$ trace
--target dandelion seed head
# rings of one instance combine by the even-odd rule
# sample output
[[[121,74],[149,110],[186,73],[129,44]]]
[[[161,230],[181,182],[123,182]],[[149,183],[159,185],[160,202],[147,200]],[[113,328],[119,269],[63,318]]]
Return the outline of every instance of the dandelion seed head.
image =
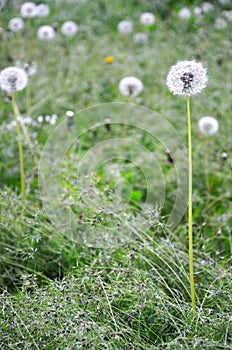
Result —
[[[129,96],[133,98],[137,96],[143,91],[144,87],[144,86],[141,80],[137,78],[132,76],[130,76],[123,78],[119,83],[119,89],[120,93],[124,96]]]
[[[148,41],[148,37],[146,33],[145,33],[137,32],[139,33],[135,33],[133,36],[133,42],[137,44],[146,44]]]
[[[148,12],[143,13],[140,17],[140,22],[141,24],[146,26],[153,25],[155,22],[155,17],[152,13]]]
[[[36,13],[36,8],[37,6],[32,2],[26,2],[22,4],[20,8],[20,12],[22,17],[25,18],[31,18],[35,17]]]
[[[199,7],[195,7],[193,11],[193,12],[196,17],[202,17],[202,9]]]
[[[19,18],[13,18],[9,20],[8,27],[12,32],[19,32],[23,30],[24,28],[24,23],[23,19]]]
[[[223,29],[227,28],[227,21],[224,19],[219,17],[219,18],[216,19],[215,24],[215,29],[219,30],[223,30]]]
[[[232,21],[232,10],[228,11],[222,11],[222,15],[230,22]]]
[[[48,17],[50,13],[50,9],[48,5],[44,4],[40,4],[36,6],[35,15],[40,18]]]
[[[184,19],[182,20],[187,20],[191,17],[192,13],[191,15],[191,10],[187,8],[182,8],[178,13],[179,18]]]
[[[41,40],[45,41],[49,41],[53,40],[56,36],[56,33],[53,27],[49,25],[44,25],[40,27],[37,32],[37,37]]]
[[[66,21],[66,23],[65,21],[61,27],[61,30],[62,34],[68,37],[71,37],[75,35],[78,31],[78,26],[75,22],[71,21]]]
[[[28,80],[27,75],[24,70],[16,67],[9,67],[1,71],[0,76],[0,85],[1,89],[8,92],[9,93],[11,93],[22,90],[27,86]]]
[[[203,3],[202,3],[201,7],[203,12],[206,13],[212,12],[215,8],[213,4],[209,2],[205,2]]]
[[[207,85],[208,80],[207,73],[207,69],[204,68],[201,63],[197,62],[194,60],[190,61],[184,60],[185,61],[180,61],[175,65],[171,67],[167,76],[167,85],[169,90],[175,95],[192,96],[200,93]]]
[[[120,22],[119,22],[117,26],[119,32],[123,34],[129,34],[133,32],[133,22],[129,20],[124,20]]]
[[[198,123],[198,127],[201,134],[208,136],[214,135],[218,131],[219,127],[219,125],[218,120],[213,117],[209,116],[205,116],[201,118]]]

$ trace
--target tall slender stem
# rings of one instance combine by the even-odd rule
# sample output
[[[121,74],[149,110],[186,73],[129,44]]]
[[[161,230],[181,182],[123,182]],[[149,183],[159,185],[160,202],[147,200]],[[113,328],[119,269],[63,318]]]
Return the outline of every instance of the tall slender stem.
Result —
[[[190,99],[188,95],[187,97],[187,108],[188,130],[188,147],[189,169],[189,194],[188,217],[188,221],[189,243],[189,263],[190,283],[191,295],[192,305],[194,316],[196,312],[195,292],[194,281],[194,277],[193,256],[193,242],[192,221],[192,145],[191,128],[191,124],[190,103]]]
[[[12,104],[14,116],[16,124],[17,135],[18,141],[19,154],[20,166],[20,172],[21,186],[21,190],[22,208],[22,215],[26,214],[25,213],[25,183],[24,166],[23,151],[21,135],[19,122],[18,119],[18,111],[14,94],[12,94]]]

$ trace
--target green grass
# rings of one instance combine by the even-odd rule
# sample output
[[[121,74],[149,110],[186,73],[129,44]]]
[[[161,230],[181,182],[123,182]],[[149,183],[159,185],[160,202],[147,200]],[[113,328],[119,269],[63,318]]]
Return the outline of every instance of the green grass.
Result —
[[[81,1],[70,5],[55,1],[43,1],[51,7],[50,18],[29,20],[24,33],[14,34],[6,32],[8,20],[18,15],[21,1],[10,1],[0,13],[0,25],[5,31],[1,33],[0,70],[13,65],[19,60],[27,64],[36,61],[39,71],[30,78],[30,116],[34,122],[27,125],[31,145],[23,138],[26,184],[26,215],[21,216],[20,177],[17,142],[12,106],[4,91],[0,91],[0,167],[1,179],[0,202],[0,285],[1,292],[0,349],[62,349],[178,349],[230,349],[232,344],[231,305],[231,231],[232,223],[231,178],[232,130],[231,107],[231,21],[224,31],[216,31],[213,24],[223,9],[215,2],[215,11],[205,15],[202,19],[180,20],[175,14],[186,3],[191,9],[202,2],[178,1]],[[193,210],[194,260],[197,313],[196,319],[192,317],[189,281],[187,214],[172,231],[167,226],[167,220],[173,207],[177,191],[176,167],[180,148],[187,145],[187,122],[185,100],[171,95],[166,86],[166,75],[171,65],[182,59],[195,59],[208,68],[209,84],[202,94],[191,99],[193,155]],[[138,108],[134,118],[141,121],[140,128],[130,125],[126,131],[129,142],[99,151],[98,145],[111,139],[124,138],[125,128],[119,124],[96,126],[107,117],[115,121],[120,110],[127,119],[130,108],[113,108],[110,102],[128,102],[128,98],[121,96],[118,89],[119,80],[130,75],[138,77],[144,83],[144,91],[132,102],[157,112],[170,127],[153,136],[157,121],[154,113],[154,125],[147,124],[151,114]],[[144,45],[133,44],[132,35],[122,36],[117,30],[117,22],[126,19],[133,19],[135,30],[148,33],[148,43]],[[198,131],[197,122],[203,115],[211,115],[219,120],[219,133],[206,139]],[[57,39],[52,43],[40,42],[35,35],[40,24],[58,24]],[[61,34],[59,29],[64,20],[76,20],[80,27],[76,37],[67,40]],[[146,30],[139,22],[140,14],[146,11],[154,12],[157,20],[155,25]],[[15,95],[22,116],[27,114],[27,93],[23,91]],[[86,128],[87,132],[83,133],[70,149],[71,168],[64,150],[70,139]],[[103,153],[103,162],[86,182],[84,173]],[[65,209],[61,211],[58,201],[49,202],[45,211],[46,200],[50,200],[58,182],[62,191],[57,197]],[[168,160],[165,145],[160,142],[159,136],[174,147],[174,164]],[[67,110],[75,111],[74,123],[69,136],[65,115]],[[164,207],[160,208],[157,192],[163,180],[166,188]],[[38,122],[38,116],[49,116],[58,115],[57,125],[51,125],[48,121]],[[89,151],[93,152],[78,177],[77,172],[83,158]],[[44,174],[48,175],[48,187],[41,192],[39,184]],[[148,187],[147,179],[153,181],[150,199],[146,202]],[[105,64],[104,57],[112,55],[115,60],[112,64]],[[151,161],[142,153],[150,151],[156,159]],[[45,146],[46,153],[40,168],[38,164]],[[119,152],[125,159],[109,159]],[[123,210],[110,214],[107,209],[116,210],[121,205]],[[170,139],[170,131],[182,140]],[[56,158],[55,149],[62,153],[62,159]],[[228,153],[228,160],[220,159],[223,152]],[[210,194],[206,186],[214,181]],[[91,107],[102,103],[106,104],[104,108]],[[71,224],[68,220],[71,208],[73,213]],[[184,160],[182,171],[187,172]],[[63,121],[62,129],[55,129]],[[142,130],[144,124],[149,132]]]

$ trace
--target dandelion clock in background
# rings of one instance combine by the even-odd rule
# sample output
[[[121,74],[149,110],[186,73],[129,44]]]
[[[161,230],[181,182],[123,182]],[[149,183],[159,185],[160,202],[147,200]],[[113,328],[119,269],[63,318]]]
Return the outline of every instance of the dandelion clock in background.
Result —
[[[119,90],[122,96],[128,96],[132,98],[136,97],[143,91],[144,87],[142,81],[137,78],[132,76],[130,76],[123,78],[119,83]]]
[[[186,8],[182,8],[178,13],[179,18],[184,19],[182,20],[186,20],[190,19],[190,18],[192,14],[190,10],[191,9]]]
[[[133,32],[133,22],[129,20],[124,20],[120,22],[119,22],[117,26],[118,31],[123,34],[129,34]]]
[[[0,76],[0,85],[1,89],[6,91],[11,94],[12,93],[22,90],[27,86],[28,80],[26,72],[22,69],[17,67],[9,67],[1,71]]]
[[[215,23],[214,27],[215,25],[215,29],[219,30],[223,30],[227,28],[228,24],[227,26],[227,22],[224,18],[220,18],[220,17],[216,19]]]
[[[71,37],[75,35],[78,31],[78,26],[75,22],[71,21],[66,21],[66,23],[65,21],[61,27],[61,30],[62,34],[66,36],[67,37]]]
[[[19,32],[23,30],[24,28],[24,23],[23,19],[19,18],[13,18],[9,20],[8,26],[9,30],[16,33],[17,32]]]
[[[139,33],[135,33],[133,36],[133,42],[136,44],[146,44],[148,41],[148,35],[145,33],[137,32]]]
[[[22,4],[20,8],[20,13],[23,18],[31,18],[35,17],[36,13],[36,9],[37,5],[32,2],[26,2]]]
[[[53,27],[49,25],[44,25],[40,27],[37,32],[37,36],[40,40],[45,41],[50,41],[56,38],[56,33]]]
[[[148,12],[143,13],[140,17],[140,22],[142,25],[149,26],[154,24],[155,22],[155,17],[152,13]]]
[[[50,14],[50,9],[48,5],[44,4],[38,4],[40,5],[36,6],[35,13],[36,16],[40,18],[48,17]]]
[[[167,85],[169,90],[175,95],[179,95],[190,96],[198,94],[207,86],[208,79],[207,74],[207,69],[204,68],[202,64],[194,60],[190,61],[184,60],[185,61],[180,61],[175,65],[170,68],[167,78]]]
[[[205,116],[201,118],[198,123],[198,126],[200,133],[206,136],[211,136],[217,133],[218,129],[219,129],[219,125],[218,120],[213,117],[209,116]]]

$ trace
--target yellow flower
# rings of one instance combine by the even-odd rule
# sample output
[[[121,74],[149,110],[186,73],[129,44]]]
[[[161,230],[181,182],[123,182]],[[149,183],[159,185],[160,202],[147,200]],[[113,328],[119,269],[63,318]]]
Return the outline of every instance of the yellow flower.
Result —
[[[106,56],[104,59],[104,61],[108,64],[110,64],[114,62],[114,57],[110,56]]]

